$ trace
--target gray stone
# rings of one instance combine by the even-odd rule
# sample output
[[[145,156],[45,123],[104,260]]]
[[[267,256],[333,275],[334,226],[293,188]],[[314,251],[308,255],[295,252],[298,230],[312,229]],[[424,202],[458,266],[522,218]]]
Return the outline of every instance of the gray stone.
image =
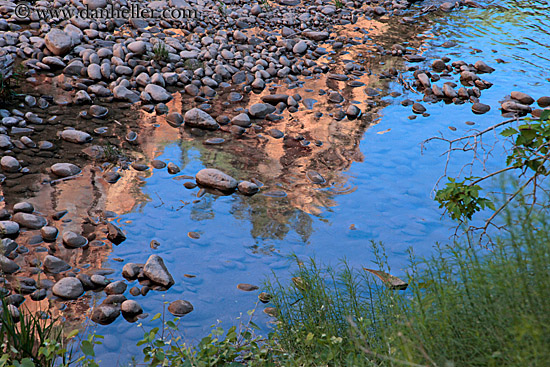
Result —
[[[140,305],[136,301],[132,300],[125,300],[121,305],[121,310],[123,314],[134,315],[138,315],[142,313],[143,313],[143,311]]]
[[[218,123],[206,112],[197,108],[193,108],[185,113],[184,118],[185,126],[190,127],[194,127],[203,129],[214,130],[218,129],[219,127]]]
[[[39,229],[46,225],[47,223],[46,219],[42,217],[33,214],[20,212],[13,215],[12,219],[16,222],[21,226],[30,229]]]
[[[248,195],[252,195],[258,192],[259,190],[259,186],[254,183],[247,181],[243,181],[238,184],[238,191],[243,194]]]
[[[80,167],[70,163],[57,163],[51,166],[51,172],[60,177],[66,177],[75,175],[81,172],[81,171]]]
[[[532,97],[525,93],[516,91],[512,91],[514,92],[511,92],[511,97],[516,100],[525,105],[530,105],[534,103],[535,101]]]
[[[116,99],[127,101],[134,103],[139,101],[141,99],[140,98],[139,94],[128,89],[125,86],[119,85],[113,89],[113,94]]]
[[[249,107],[249,113],[251,117],[256,118],[262,119],[266,117],[269,114],[275,112],[276,108],[273,106],[269,104],[261,103],[257,103]]]
[[[130,263],[126,263],[128,264],[125,264],[122,270],[122,276],[126,278],[131,280],[137,278],[137,277],[143,268],[143,264]]]
[[[56,227],[50,226],[45,226],[41,228],[41,234],[42,238],[46,241],[54,241],[57,237],[58,233],[58,229]]]
[[[91,319],[95,322],[102,325],[107,325],[113,322],[120,314],[120,307],[112,305],[107,304],[103,304],[98,306],[93,310]]]
[[[0,255],[0,271],[3,273],[7,274],[11,274],[16,272],[21,268],[16,263],[3,255]]]
[[[210,168],[206,168],[199,171],[196,175],[196,180],[198,184],[225,192],[232,192],[237,188],[238,182],[232,177],[217,169]]]
[[[167,288],[171,287],[175,283],[173,278],[167,269],[161,257],[157,255],[151,255],[147,261],[143,268],[143,274],[149,279],[155,283],[159,284]]]
[[[45,271],[51,273],[59,273],[70,269],[71,268],[69,264],[62,260],[54,256],[48,255],[44,258],[43,265]]]
[[[73,41],[70,35],[57,28],[54,28],[48,32],[44,38],[46,47],[56,56],[63,56],[71,51],[73,45]]]
[[[0,159],[0,165],[3,170],[4,171],[10,173],[18,172],[21,168],[21,166],[17,159],[11,156],[5,156]]]
[[[87,245],[88,241],[86,238],[72,231],[65,231],[63,234],[62,238],[64,245],[70,248],[79,248],[84,246]]]
[[[73,143],[82,144],[90,142],[92,139],[91,135],[85,132],[77,130],[67,129],[59,133],[59,134],[62,139]]]
[[[126,291],[127,287],[127,284],[123,281],[116,281],[107,285],[104,290],[106,294],[122,294]]]
[[[20,232],[19,231],[19,225],[17,222],[11,221],[0,221],[0,234],[4,236],[11,236],[15,235]]]
[[[52,288],[53,294],[61,298],[68,299],[76,299],[81,296],[84,292],[83,286],[79,279],[72,277],[66,277],[57,282]]]
[[[251,125],[251,121],[249,117],[246,113],[241,113],[233,118],[231,121],[232,124],[247,128],[248,127]]]
[[[158,85],[154,84],[150,84],[145,87],[145,92],[149,94],[155,102],[166,102],[172,99],[172,95],[169,93],[162,87]]]

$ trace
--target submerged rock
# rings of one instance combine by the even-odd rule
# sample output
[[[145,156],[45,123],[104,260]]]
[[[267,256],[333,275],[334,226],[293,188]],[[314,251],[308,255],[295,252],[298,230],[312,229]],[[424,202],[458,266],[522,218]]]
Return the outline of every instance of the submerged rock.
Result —
[[[175,316],[180,317],[185,315],[193,311],[194,309],[191,303],[187,301],[183,300],[177,300],[172,302],[171,302],[169,306],[168,307],[168,311]]]

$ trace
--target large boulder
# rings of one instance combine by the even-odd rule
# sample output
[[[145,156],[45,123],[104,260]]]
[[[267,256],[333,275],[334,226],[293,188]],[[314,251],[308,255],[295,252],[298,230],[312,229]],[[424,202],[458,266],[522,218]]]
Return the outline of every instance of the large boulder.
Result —
[[[217,169],[207,168],[203,169],[196,174],[196,179],[197,183],[203,186],[213,188],[225,192],[232,192],[237,188],[238,182],[232,177]]]

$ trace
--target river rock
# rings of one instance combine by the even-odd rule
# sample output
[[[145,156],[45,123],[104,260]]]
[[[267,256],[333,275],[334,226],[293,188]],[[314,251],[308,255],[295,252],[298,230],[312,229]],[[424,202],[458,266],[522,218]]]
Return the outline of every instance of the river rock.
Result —
[[[11,236],[15,235],[19,233],[19,225],[17,222],[11,221],[0,221],[0,234],[3,236]]]
[[[21,166],[18,160],[11,156],[5,156],[0,159],[0,165],[3,171],[10,173],[18,172],[21,168]]]
[[[413,112],[418,114],[422,114],[422,113],[426,112],[426,108],[421,104],[417,102],[415,102],[412,107]]]
[[[166,120],[170,125],[174,127],[178,127],[181,126],[184,120],[183,116],[180,113],[176,112],[171,112],[166,116]]]
[[[137,278],[139,274],[142,270],[143,269],[143,265],[142,264],[128,263],[126,264],[125,264],[122,270],[122,276],[126,278],[131,280]]]
[[[172,95],[166,91],[163,87],[155,84],[149,84],[144,89],[146,93],[148,93],[155,102],[166,102],[172,99]]]
[[[106,304],[101,304],[94,309],[92,313],[92,321],[102,325],[107,325],[111,323],[117,319],[120,314],[120,308],[114,305]]]
[[[208,187],[212,188],[217,189],[223,192],[231,192],[235,190],[238,186],[238,182],[232,177],[217,169],[207,168],[203,169],[196,174],[196,180],[198,184]]]
[[[506,112],[510,112],[527,113],[531,111],[531,107],[527,105],[523,104],[513,101],[506,101],[501,104],[501,106],[502,110]]]
[[[17,222],[21,226],[30,229],[39,229],[46,225],[47,223],[46,219],[42,217],[33,214],[18,212],[13,217],[13,221]]]
[[[5,274],[11,274],[16,272],[20,269],[19,265],[10,259],[4,256],[5,255],[0,255],[0,271]]]
[[[82,283],[77,278],[73,277],[66,277],[57,282],[52,288],[53,294],[61,298],[68,299],[76,299],[84,293],[84,289]]]
[[[247,128],[248,127],[252,124],[251,123],[249,116],[245,113],[241,113],[233,118],[231,121],[232,124],[235,125]]]
[[[550,106],[550,96],[542,96],[544,97],[540,97],[537,101],[537,103],[540,107],[544,108]]]
[[[58,233],[58,229],[56,227],[50,226],[45,226],[41,228],[41,234],[42,238],[46,241],[54,241],[57,237]]]
[[[147,261],[143,268],[143,274],[149,279],[155,283],[159,284],[167,288],[171,287],[175,283],[173,278],[167,269],[161,257],[157,255],[151,255]]]
[[[534,103],[535,101],[532,97],[525,93],[516,91],[513,91],[511,94],[511,98],[518,101],[522,104],[526,105],[530,105]]]
[[[115,98],[120,100],[127,101],[133,103],[140,101],[140,95],[135,92],[128,89],[125,86],[121,85],[117,85],[113,90],[113,94]]]
[[[489,111],[490,110],[490,106],[482,103],[477,102],[472,105],[472,111],[477,114],[483,114]]]
[[[484,73],[492,73],[495,69],[489,66],[484,62],[480,60],[474,64],[475,69],[479,72]]]
[[[65,231],[62,237],[63,243],[66,247],[71,248],[79,248],[84,246],[87,245],[88,241],[86,238],[72,231]]]
[[[123,231],[117,226],[112,223],[109,222],[107,225],[108,233],[107,237],[110,241],[116,245],[120,244],[121,243],[126,240],[126,237]]]
[[[56,56],[63,56],[71,51],[73,45],[73,41],[71,37],[66,33],[56,28],[52,28],[46,35],[44,39],[46,47]]]
[[[141,41],[134,41],[136,42],[131,42],[127,47],[131,52],[137,55],[142,55],[146,52],[147,48],[147,44],[145,42]]]
[[[190,302],[183,300],[177,300],[172,302],[171,302],[169,306],[168,307],[168,311],[172,314],[177,317],[180,317],[185,315],[193,311],[194,308]]]
[[[91,141],[92,139],[91,135],[85,132],[77,130],[68,129],[63,131],[59,134],[62,139],[66,141],[73,142],[71,143],[83,144]]]
[[[214,130],[218,129],[219,127],[218,123],[206,112],[197,108],[193,108],[185,113],[184,118],[185,126],[190,127],[194,127],[203,129]]]
[[[121,310],[123,314],[132,315],[132,316],[142,314],[143,312],[142,307],[136,301],[132,300],[125,300],[121,305]]]
[[[72,267],[64,261],[63,260],[51,255],[47,255],[44,260],[43,262],[43,266],[45,271],[51,273],[59,273],[70,269]]]
[[[53,172],[56,176],[63,177],[61,178],[75,175],[81,172],[81,171],[80,167],[70,163],[57,163],[51,166],[51,168],[52,174]]]
[[[273,106],[269,104],[263,103],[257,103],[249,107],[249,113],[251,117],[261,119],[265,118],[268,114],[275,112],[276,108]]]
[[[126,291],[127,287],[127,284],[123,281],[116,281],[107,285],[104,290],[106,294],[110,295],[113,294],[122,294]]]
[[[243,194],[248,195],[252,195],[258,192],[259,191],[259,187],[255,183],[248,181],[243,181],[238,184],[238,191]]]

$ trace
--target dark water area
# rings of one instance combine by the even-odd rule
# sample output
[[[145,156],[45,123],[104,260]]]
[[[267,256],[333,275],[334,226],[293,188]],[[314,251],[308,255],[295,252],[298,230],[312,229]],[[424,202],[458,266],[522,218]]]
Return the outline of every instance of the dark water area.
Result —
[[[319,62],[330,66],[332,73],[341,72],[349,61],[363,65],[369,72],[357,77],[353,83],[322,77],[301,78],[299,83],[274,85],[259,95],[251,94],[236,102],[231,87],[219,93],[212,103],[211,112],[233,115],[271,93],[300,93],[303,99],[315,99],[312,109],[302,108],[296,113],[285,111],[281,120],[261,123],[262,128],[237,137],[223,130],[205,133],[171,127],[164,118],[132,109],[116,110],[116,118],[121,124],[94,138],[105,143],[132,130],[138,132],[139,149],[128,145],[146,164],[155,159],[175,163],[182,171],[174,176],[162,168],[141,172],[127,170],[115,185],[98,184],[96,178],[101,172],[92,166],[84,168],[84,181],[66,181],[53,186],[40,184],[39,171],[34,177],[32,203],[51,209],[71,209],[75,220],[63,226],[92,232],[97,208],[117,213],[114,221],[129,238],[119,246],[99,242],[81,255],[70,258],[71,265],[102,269],[113,279],[120,279],[124,263],[144,263],[151,254],[161,255],[176,282],[167,292],[152,291],[145,297],[127,297],[137,300],[149,316],[162,312],[166,302],[181,299],[191,302],[195,310],[181,319],[180,328],[187,342],[196,342],[218,322],[227,329],[256,304],[263,281],[274,273],[286,280],[295,264],[289,257],[294,254],[301,259],[313,258],[333,265],[345,257],[352,267],[368,266],[374,260],[370,241],[383,242],[394,275],[401,275],[406,267],[409,247],[419,256],[430,256],[435,243],[451,244],[455,223],[448,219],[433,199],[433,187],[445,170],[445,144],[432,142],[421,152],[421,143],[432,136],[459,137],[474,128],[482,129],[503,120],[499,101],[516,89],[537,98],[550,93],[550,51],[548,3],[533,1],[503,1],[484,4],[486,8],[465,8],[449,13],[438,12],[416,17],[416,23],[400,23],[396,16],[339,27],[338,35],[370,39],[334,51],[329,43]],[[495,85],[483,91],[480,101],[491,106],[491,112],[475,116],[469,104],[424,103],[430,116],[411,118],[411,107],[400,104],[404,99],[419,100],[424,96],[403,86],[414,81],[412,72],[402,72],[400,81],[381,77],[391,66],[403,71],[409,64],[404,59],[376,53],[377,45],[390,50],[393,43],[406,43],[426,56],[426,63],[444,56],[472,64],[481,59],[497,70],[482,77]],[[115,366],[142,352],[134,344],[143,337],[143,329],[121,317],[109,326],[91,325],[88,329],[106,338],[96,349],[103,366]],[[250,197],[237,194],[220,196],[182,185],[203,168],[217,168],[240,180],[257,180],[263,184],[260,193]],[[357,119],[337,121],[331,116],[336,106],[318,91],[334,89],[367,112]],[[88,309],[105,297],[98,292],[67,306],[67,319],[74,324],[91,324],[86,318]],[[490,171],[504,165],[504,147],[497,143],[485,168]],[[183,111],[200,104],[176,92],[169,109]],[[473,157],[467,154],[455,154],[447,174],[456,175]],[[255,321],[266,333],[272,327],[260,304]],[[259,291],[244,292],[236,288],[240,282],[261,286]],[[159,325],[149,317],[140,321],[146,329]],[[278,140],[267,132],[271,129],[281,130],[286,136]],[[477,162],[472,174],[481,174],[483,166]],[[224,138],[221,144],[207,144],[211,138]],[[412,14],[428,4],[416,4]],[[4,188],[4,196],[9,197],[11,188]],[[454,41],[454,47],[444,47],[447,41]],[[12,188],[12,197],[23,196]],[[152,249],[151,240],[161,243]]]

